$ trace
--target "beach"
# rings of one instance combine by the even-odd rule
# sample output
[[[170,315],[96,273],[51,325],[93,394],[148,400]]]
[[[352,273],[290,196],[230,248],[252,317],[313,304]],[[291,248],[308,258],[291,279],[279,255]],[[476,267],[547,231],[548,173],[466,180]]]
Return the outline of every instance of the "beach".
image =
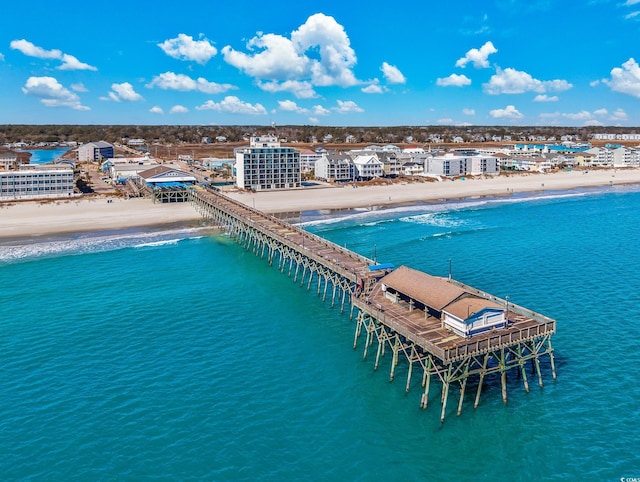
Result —
[[[420,202],[437,202],[455,199],[510,196],[524,193],[542,191],[562,191],[581,188],[640,184],[640,169],[607,169],[586,171],[576,170],[545,174],[534,173],[502,175],[491,178],[471,178],[425,182],[397,181],[393,184],[355,187],[350,184],[328,187],[321,185],[295,190],[251,193],[247,192],[230,192],[226,194],[232,198],[268,213],[276,213],[357,208],[375,209],[386,206]],[[80,197],[70,200],[5,202],[0,204],[0,239],[20,238],[56,234],[179,224],[192,225],[203,219],[189,203],[155,204],[149,199],[136,198],[132,199],[97,197]]]

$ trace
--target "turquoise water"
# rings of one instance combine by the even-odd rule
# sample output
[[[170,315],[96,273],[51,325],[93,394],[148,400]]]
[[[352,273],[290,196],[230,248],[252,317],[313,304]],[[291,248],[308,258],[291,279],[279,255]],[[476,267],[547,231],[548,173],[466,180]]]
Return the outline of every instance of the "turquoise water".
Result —
[[[43,164],[50,163],[54,161],[70,149],[66,148],[58,148],[56,149],[49,149],[27,150],[23,152],[30,152],[32,155],[30,159],[30,164]]]
[[[283,275],[224,236],[202,236],[201,230],[135,231],[0,246],[0,387],[0,471],[4,479],[81,480],[406,480],[619,480],[623,477],[640,477],[638,422],[640,418],[639,350],[640,328],[639,225],[640,193],[636,188],[616,188],[522,199],[485,200],[354,213],[339,218],[306,216],[305,228],[382,262],[403,264],[446,276],[450,261],[454,278],[552,317],[558,320],[558,334],[553,338],[559,379],[554,384],[547,366],[542,390],[533,382],[527,394],[516,376],[509,377],[509,402],[503,405],[498,380],[489,380],[477,409],[473,409],[474,390],[468,393],[461,416],[455,416],[456,393],[452,393],[445,423],[440,425],[439,392],[433,389],[428,410],[420,410],[420,377],[416,375],[410,393],[404,391],[406,367],[399,365],[394,383],[388,382],[389,356],[375,372],[372,358],[362,361],[362,350],[352,350],[354,321]]]

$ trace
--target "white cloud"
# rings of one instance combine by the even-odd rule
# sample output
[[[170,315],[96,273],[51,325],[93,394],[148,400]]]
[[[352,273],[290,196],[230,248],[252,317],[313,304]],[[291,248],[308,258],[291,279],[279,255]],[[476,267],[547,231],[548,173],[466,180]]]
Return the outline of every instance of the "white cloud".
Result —
[[[364,110],[358,106],[355,102],[351,101],[345,101],[337,100],[338,107],[333,108],[333,110],[341,114],[344,114],[358,112],[364,112]]]
[[[368,94],[381,94],[385,92],[386,90],[384,87],[379,85],[379,81],[375,78],[370,84],[362,88],[361,89],[362,92]]]
[[[503,109],[499,109],[491,110],[489,113],[492,117],[497,118],[515,119],[519,119],[523,117],[523,114],[516,109],[514,105],[508,105]]]
[[[159,106],[154,106],[148,111],[155,114],[160,114],[160,115],[164,114],[164,113],[163,109]]]
[[[194,40],[192,36],[180,33],[177,38],[168,39],[157,45],[169,56],[176,59],[186,61],[194,61],[204,66],[211,58],[217,54],[217,50],[205,37],[200,40]]]
[[[599,116],[603,116],[608,114],[608,112],[606,108],[602,108],[593,112],[593,114]]]
[[[184,106],[180,105],[176,105],[172,107],[169,112],[172,114],[177,113],[187,113],[189,110]]]
[[[628,58],[630,59],[621,65],[623,66],[613,68],[610,73],[611,77],[610,79],[603,79],[602,82],[609,86],[612,91],[618,92],[634,96],[640,98],[640,67],[634,59],[635,58]]]
[[[295,112],[299,114],[303,114],[305,115],[309,114],[308,109],[298,106],[296,102],[289,100],[285,100],[283,101],[279,101],[278,103],[281,110],[291,112]]]
[[[407,82],[405,77],[398,68],[385,62],[384,61],[380,69],[382,71],[385,78],[388,83],[393,84],[403,84]]]
[[[627,6],[631,6],[640,3],[640,0],[626,0],[624,5]]]
[[[628,115],[623,109],[619,108],[616,111],[611,114],[610,120],[617,121],[629,120],[628,119]]]
[[[601,126],[605,125],[601,122],[595,119],[592,119],[584,122],[584,126]]]
[[[628,20],[628,19],[632,19],[640,15],[640,11],[635,11],[625,15],[625,17],[624,18]]]
[[[258,103],[254,105],[241,101],[237,96],[226,96],[221,102],[217,103],[210,100],[203,104],[195,108],[198,110],[214,110],[218,112],[223,112],[237,114],[260,115],[266,115],[267,113],[266,109],[262,105]]]
[[[585,110],[584,110],[574,113],[563,113],[562,115],[567,118],[573,120],[587,120],[592,118],[593,117],[592,113],[589,112]]]
[[[246,46],[250,53],[243,53],[226,46],[222,49],[224,60],[249,75],[261,79],[276,81],[293,80],[308,80],[315,86],[325,86],[336,85],[344,87],[358,84],[352,70],[357,60],[345,30],[333,17],[318,13],[309,17],[305,23],[292,33],[290,39],[276,34],[259,34],[247,42]]]
[[[309,117],[309,119],[310,123],[314,124],[318,124],[320,123],[319,119],[318,119],[314,117]]]
[[[314,116],[315,115],[326,116],[330,114],[329,110],[320,105],[316,105],[312,108]]]
[[[498,68],[495,73],[490,79],[488,83],[483,84],[484,91],[490,95],[507,94],[518,94],[530,91],[541,93],[552,91],[562,91],[570,89],[574,86],[565,80],[541,81],[532,77],[531,75],[523,71],[519,71],[512,68],[507,68],[503,70]]]
[[[476,114],[475,110],[473,109],[468,108],[464,108],[462,111],[464,115],[473,116]]]
[[[468,51],[465,56],[457,60],[455,66],[464,68],[468,62],[472,62],[475,68],[489,68],[488,55],[498,52],[491,41],[487,41],[480,49],[473,48]]]
[[[201,77],[195,79],[183,74],[178,74],[168,71],[154,77],[150,83],[146,84],[147,89],[156,86],[161,89],[166,90],[189,91],[197,91],[209,94],[217,94],[227,92],[228,90],[237,89],[237,87],[230,84],[219,84],[214,82],[210,82]]]
[[[592,81],[588,84],[592,87],[594,87],[600,84],[601,81],[599,80],[594,80],[596,81]]]
[[[464,75],[452,74],[450,76],[443,78],[437,78],[436,83],[439,86],[466,86],[471,84],[471,80]]]
[[[0,61],[4,61],[5,59],[4,54],[0,53]]]
[[[62,65],[58,66],[57,69],[62,70],[87,70],[96,71],[97,68],[88,64],[79,61],[76,57],[64,53],[58,49],[46,50],[24,39],[14,40],[10,42],[10,47],[21,52],[25,55],[42,59],[53,59],[63,61]]]
[[[60,50],[56,49],[50,50],[46,50],[30,42],[25,39],[19,40],[14,40],[10,42],[10,47],[21,52],[25,55],[42,59],[61,59],[63,54]]]
[[[439,124],[446,125],[453,125],[454,123],[453,119],[451,118],[440,118],[442,119],[438,119],[437,123]]]
[[[61,59],[63,63],[61,66],[57,67],[60,70],[87,70],[96,71],[97,68],[86,63],[80,61],[75,57],[71,55],[67,54],[63,54]]]
[[[80,83],[71,84],[71,89],[76,92],[88,92],[88,90],[81,81]]]
[[[555,102],[559,100],[558,96],[549,96],[546,94],[539,94],[532,100],[535,102]]]
[[[290,92],[298,98],[306,99],[307,98],[314,98],[318,96],[310,82],[306,81],[287,80],[283,82],[274,81],[264,82],[258,82],[257,84],[259,88],[267,92],[273,93],[280,92]]]
[[[109,100],[117,102],[126,101],[137,101],[144,100],[140,94],[136,93],[132,85],[128,82],[124,82],[119,84],[115,83],[110,86],[112,90],[108,93],[108,97],[101,97],[100,100]]]
[[[69,107],[75,110],[80,110],[85,111],[90,109],[89,107],[82,105],[79,96],[67,89],[54,78],[46,76],[44,77],[30,77],[22,88],[23,93],[37,97],[44,106],[51,107]]]

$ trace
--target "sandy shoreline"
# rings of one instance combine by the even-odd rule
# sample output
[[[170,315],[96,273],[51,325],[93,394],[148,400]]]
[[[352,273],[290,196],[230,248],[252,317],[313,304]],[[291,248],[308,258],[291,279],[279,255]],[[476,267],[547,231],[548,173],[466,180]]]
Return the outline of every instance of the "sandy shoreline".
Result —
[[[368,208],[419,202],[429,202],[478,197],[496,197],[536,191],[558,191],[592,187],[640,184],[640,169],[608,170],[563,172],[548,174],[522,174],[492,178],[418,183],[398,183],[384,186],[307,188],[300,190],[251,193],[229,193],[230,197],[269,213],[276,213],[354,208]],[[193,225],[203,220],[190,203],[156,204],[147,199],[126,199],[113,198],[112,202],[107,202],[107,198],[93,197],[49,202],[32,201],[0,204],[0,239],[6,239],[67,233],[83,232],[176,224]]]

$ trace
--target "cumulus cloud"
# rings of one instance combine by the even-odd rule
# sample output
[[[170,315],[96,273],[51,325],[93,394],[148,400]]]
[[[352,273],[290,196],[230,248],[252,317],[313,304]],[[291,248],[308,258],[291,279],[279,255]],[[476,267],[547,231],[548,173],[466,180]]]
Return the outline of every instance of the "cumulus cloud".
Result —
[[[211,58],[217,54],[217,49],[210,43],[208,39],[202,37],[202,34],[200,40],[194,40],[192,36],[180,33],[177,38],[168,39],[157,45],[169,56],[176,59],[186,61],[194,61],[204,66]]]
[[[333,108],[333,110],[341,114],[343,114],[364,112],[364,110],[358,106],[355,102],[351,101],[345,101],[337,100],[338,106]]]
[[[0,54],[0,61],[4,61],[5,59],[4,55],[1,53]]]
[[[275,34],[259,34],[247,42],[246,47],[250,53],[240,52],[227,45],[222,50],[223,57],[226,62],[255,78],[274,81],[297,80],[307,80],[315,86],[327,86],[336,85],[344,87],[356,85],[358,82],[352,70],[357,60],[349,39],[342,25],[338,24],[333,17],[318,13],[309,17],[305,23],[291,33],[290,38]]]
[[[23,93],[37,97],[44,106],[51,107],[69,107],[75,110],[85,111],[90,109],[89,107],[82,105],[79,96],[66,88],[53,77],[43,76],[45,77],[30,77],[22,88]]]
[[[546,94],[539,94],[532,100],[535,102],[555,102],[559,100],[558,96],[549,96]]]
[[[623,93],[640,98],[640,67],[634,58],[628,58],[630,59],[621,65],[623,66],[613,68],[610,73],[611,78],[601,80],[613,91]]]
[[[187,113],[189,110],[184,106],[180,105],[176,105],[172,107],[169,112],[172,114],[177,113]]]
[[[150,109],[149,108],[149,112],[156,114],[160,114],[160,115],[164,114],[164,113],[163,109],[159,106],[155,106]]]
[[[42,59],[50,59],[59,60],[63,63],[56,69],[63,70],[87,70],[96,71],[97,68],[88,64],[79,61],[76,57],[64,53],[57,49],[47,50],[40,47],[25,39],[21,39],[19,40],[14,40],[10,42],[10,47],[21,52],[25,55]]]
[[[619,121],[628,120],[628,115],[623,109],[619,108],[611,114],[610,119],[611,120],[615,121]]]
[[[375,78],[370,84],[360,89],[363,93],[372,94],[379,94],[384,93],[387,89],[383,88],[385,87],[379,85],[379,81]]]
[[[518,94],[530,91],[540,93],[566,91],[574,86],[565,80],[558,80],[542,81],[534,78],[526,72],[510,68],[503,69],[497,68],[496,73],[490,79],[488,83],[483,84],[484,91],[490,95],[507,94]]]
[[[261,104],[257,103],[253,105],[249,103],[241,101],[237,96],[226,96],[221,102],[217,103],[210,100],[201,105],[196,107],[197,110],[213,110],[219,112],[223,112],[235,114],[266,115],[267,113],[266,109]]]
[[[88,90],[81,81],[80,83],[71,84],[71,89],[76,92],[88,92]]]
[[[606,108],[600,108],[602,109],[595,110],[593,114],[595,115],[602,116],[609,114]]]
[[[464,75],[452,74],[450,76],[443,78],[437,78],[436,83],[439,86],[458,86],[456,87],[466,86],[471,84],[471,79],[470,79]]]
[[[388,83],[393,84],[402,84],[406,83],[406,78],[398,68],[385,62],[384,61],[380,69],[382,71],[385,78]]]
[[[147,88],[157,87],[164,90],[191,91],[197,91],[209,94],[217,94],[226,92],[233,89],[237,89],[236,86],[229,84],[219,84],[214,82],[210,82],[201,77],[195,79],[183,74],[178,74],[168,71],[154,77],[150,83],[146,84]]]
[[[329,110],[320,105],[314,105],[312,109],[314,115],[326,116],[330,114]]]
[[[491,110],[489,113],[492,117],[496,118],[515,119],[519,119],[523,117],[523,114],[516,109],[514,105],[508,105],[503,109],[499,109]]]
[[[100,100],[110,100],[115,102],[128,101],[137,101],[144,100],[140,94],[136,93],[132,85],[129,82],[119,83],[115,83],[111,85],[111,91],[109,92],[107,97],[101,97]]]
[[[487,41],[480,49],[473,48],[468,51],[465,56],[457,60],[455,66],[464,68],[470,62],[477,68],[489,68],[488,56],[498,52],[491,41]]]
[[[473,109],[468,108],[464,108],[462,111],[464,115],[473,116],[475,115],[475,110]]]
[[[263,90],[270,93],[283,92],[289,92],[298,98],[304,99],[317,97],[317,94],[314,89],[312,84],[307,81],[288,80],[283,82],[273,81],[262,82],[262,81],[257,82],[258,87]]]
[[[309,109],[298,106],[296,102],[290,100],[278,101],[279,106],[282,111],[294,112],[299,114],[306,115],[310,114]]]

